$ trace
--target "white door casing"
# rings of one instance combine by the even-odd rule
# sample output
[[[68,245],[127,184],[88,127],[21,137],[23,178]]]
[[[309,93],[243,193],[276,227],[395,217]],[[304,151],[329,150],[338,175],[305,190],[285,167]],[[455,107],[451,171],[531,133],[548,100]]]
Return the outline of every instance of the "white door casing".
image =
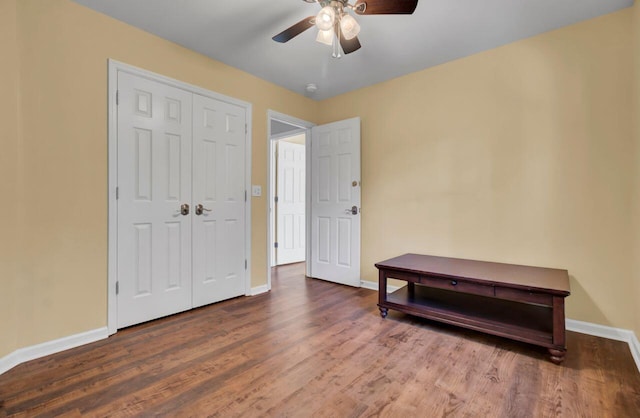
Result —
[[[313,277],[353,286],[360,287],[360,238],[361,230],[360,207],[361,203],[360,140],[360,118],[354,118],[312,128],[311,173],[311,273]],[[355,208],[355,214],[350,211]]]
[[[245,203],[244,172],[245,111],[242,107],[194,94],[193,191],[193,303],[195,307],[235,297],[244,294],[245,272],[244,238],[245,234]],[[198,205],[203,205],[203,210],[199,210]]]
[[[275,153],[274,149],[278,139],[272,130],[272,122],[276,121],[299,127],[304,135],[306,147],[305,151],[306,177],[306,203],[305,207],[306,213],[306,251],[305,260],[307,261],[305,275],[311,278],[310,269],[311,263],[309,262],[311,249],[310,240],[311,235],[310,232],[310,203],[311,177],[310,173],[311,167],[311,127],[315,126],[313,123],[300,119],[272,110],[267,110],[267,117],[268,122],[267,131],[267,165],[270,181],[267,182],[267,191],[266,195],[269,199],[267,215],[265,220],[267,225],[266,246],[267,251],[266,256],[268,261],[266,271],[267,282],[266,286],[262,287],[263,291],[271,290],[271,267],[276,265],[275,252],[273,248],[276,236],[274,199],[275,195],[275,172],[276,168],[275,159]]]
[[[123,327],[186,310],[191,308],[191,216],[181,214],[181,204],[191,204],[191,93],[153,81],[120,72],[118,76],[119,99],[118,114],[118,150],[117,161],[119,196],[117,201],[118,221],[117,272],[119,284],[118,305],[118,329]]]
[[[280,140],[277,146],[277,194],[278,200],[276,205],[277,217],[277,229],[276,240],[278,244],[276,253],[278,265],[305,261],[305,231],[306,227],[305,212],[305,190],[306,186],[305,175],[305,145],[293,143]]]

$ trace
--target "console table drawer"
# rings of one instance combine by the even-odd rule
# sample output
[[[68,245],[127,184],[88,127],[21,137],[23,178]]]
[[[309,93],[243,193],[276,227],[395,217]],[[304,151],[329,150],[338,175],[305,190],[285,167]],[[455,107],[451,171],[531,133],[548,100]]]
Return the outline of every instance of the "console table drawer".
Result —
[[[420,279],[420,275],[419,274],[404,272],[397,272],[391,271],[387,273],[387,277],[390,279],[396,279],[405,281],[413,283],[419,283]]]
[[[456,291],[466,293],[485,296],[494,296],[495,294],[493,286],[474,283],[453,279],[449,279],[440,277],[428,276],[420,276],[420,284],[430,287]]]
[[[547,306],[553,306],[553,299],[552,295],[529,291],[509,288],[497,287],[495,289],[495,296],[498,298],[517,301],[544,305]]]

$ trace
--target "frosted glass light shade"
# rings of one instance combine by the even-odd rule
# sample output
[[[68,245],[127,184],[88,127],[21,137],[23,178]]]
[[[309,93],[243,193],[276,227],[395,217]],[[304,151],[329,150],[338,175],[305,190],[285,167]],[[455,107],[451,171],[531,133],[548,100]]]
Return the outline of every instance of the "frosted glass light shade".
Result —
[[[356,20],[349,14],[346,14],[341,17],[340,25],[342,33],[345,39],[349,40],[357,36],[360,31],[360,26]]]
[[[319,30],[315,41],[331,46],[333,42],[334,33],[332,29],[328,29],[330,30]]]
[[[332,6],[327,6],[322,8],[316,17],[316,25],[319,30],[324,31],[328,30],[332,28],[335,22],[336,14],[335,16],[335,11]]]

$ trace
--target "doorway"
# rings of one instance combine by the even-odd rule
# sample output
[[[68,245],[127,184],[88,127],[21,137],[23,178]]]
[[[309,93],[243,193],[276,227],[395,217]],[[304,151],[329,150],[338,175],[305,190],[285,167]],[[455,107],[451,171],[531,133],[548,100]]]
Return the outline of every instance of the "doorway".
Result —
[[[360,269],[361,212],[360,133],[360,118],[357,117],[318,126],[274,111],[268,111],[268,166],[269,180],[267,184],[268,208],[267,227],[267,290],[271,289],[271,268],[277,266],[277,255],[274,251],[277,226],[275,218],[276,211],[276,165],[274,158],[276,141],[285,137],[303,133],[305,138],[305,276],[357,287],[361,286]]]
[[[309,227],[307,218],[309,179],[307,175],[309,154],[307,148],[310,131],[315,124],[273,111],[268,111],[268,166],[269,180],[267,184],[268,209],[267,230],[267,247],[268,251],[267,286],[271,289],[271,268],[279,265],[297,262],[303,262],[308,259],[309,249],[307,243],[307,231]],[[278,177],[278,155],[282,161],[280,168],[283,173]],[[280,179],[280,192],[277,184]],[[279,155],[278,148],[283,152]],[[302,196],[302,202],[298,201]]]

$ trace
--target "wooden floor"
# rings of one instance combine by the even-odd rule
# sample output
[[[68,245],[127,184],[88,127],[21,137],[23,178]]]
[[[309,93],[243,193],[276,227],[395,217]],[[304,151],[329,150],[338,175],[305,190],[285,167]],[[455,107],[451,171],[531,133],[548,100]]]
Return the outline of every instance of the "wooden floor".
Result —
[[[426,321],[393,312],[385,320],[379,316],[376,291],[352,288],[303,277],[303,266],[299,264],[273,270],[273,290],[268,294],[231,300],[123,330],[108,339],[17,366],[0,377],[0,416],[139,416],[301,417],[312,416],[345,417],[396,416],[405,418],[453,416],[470,417],[640,417],[640,374],[625,343],[568,332],[568,356],[561,367],[548,362],[546,349]]]

